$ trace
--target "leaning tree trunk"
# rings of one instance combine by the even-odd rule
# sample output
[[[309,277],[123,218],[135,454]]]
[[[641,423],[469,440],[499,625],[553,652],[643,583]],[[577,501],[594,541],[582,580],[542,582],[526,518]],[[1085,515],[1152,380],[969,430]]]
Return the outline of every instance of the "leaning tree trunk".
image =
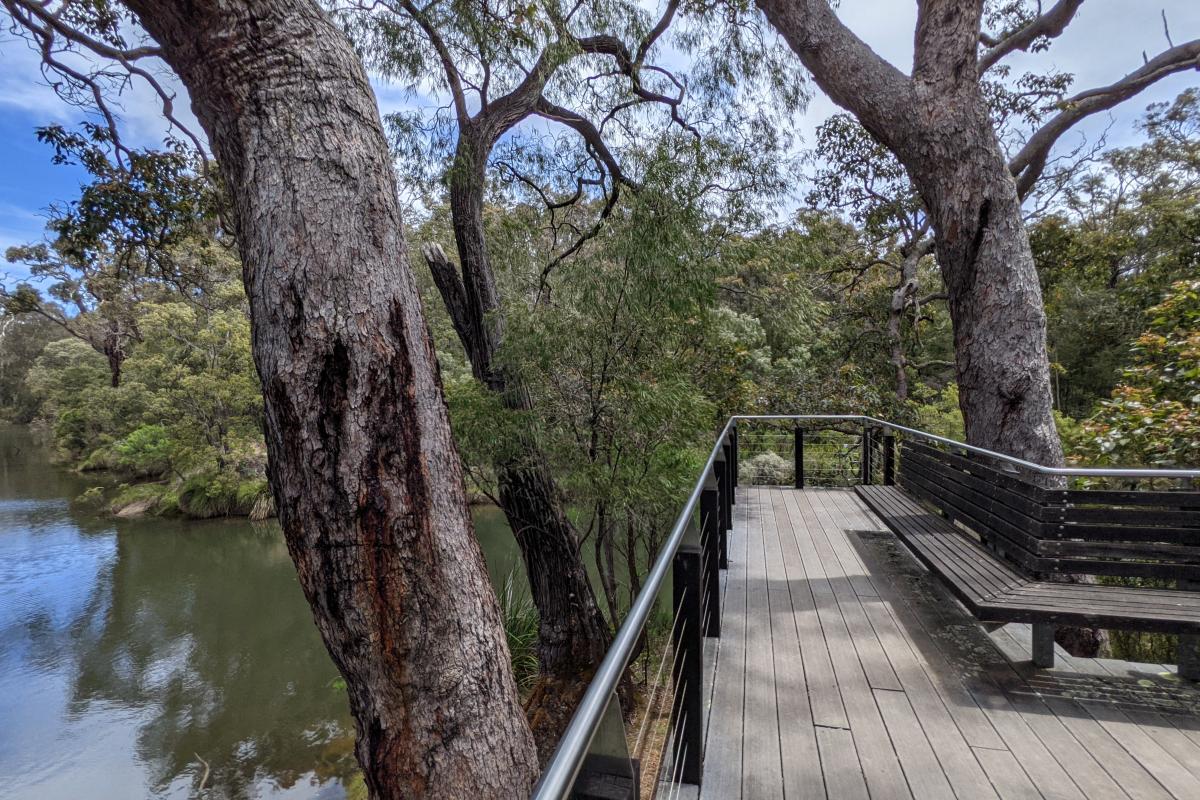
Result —
[[[494,463],[501,507],[520,547],[539,619],[538,653],[540,669],[546,675],[569,680],[576,679],[598,665],[610,643],[609,631],[586,572],[575,531],[566,514],[544,453],[532,432],[527,431],[506,451],[510,454]],[[425,257],[471,363],[474,376],[510,410],[524,412],[532,410],[531,394],[521,380],[496,364],[496,355],[503,341],[505,323],[496,281],[488,256],[483,222],[484,168],[494,129],[466,127],[461,131],[456,162],[450,174],[450,205],[462,275],[438,248],[427,248]]]
[[[497,605],[469,517],[458,457],[451,438],[435,356],[407,260],[389,153],[368,79],[348,40],[310,0],[226,0],[201,4],[176,0],[130,0],[129,6],[162,47],[166,61],[181,75],[231,188],[252,322],[254,356],[264,389],[270,476],[285,537],[324,642],[346,680],[358,734],[356,753],[371,793],[378,797],[514,797],[527,793],[537,770],[533,744],[519,703]]]
[[[1021,214],[1018,193],[993,130],[979,84],[977,56],[982,0],[924,0],[919,5],[912,76],[904,74],[880,57],[838,20],[827,0],[755,0],[829,97],[848,111],[905,166],[931,217],[939,262],[946,283],[954,335],[960,399],[968,442],[1053,466],[1062,462],[1061,445],[1053,422],[1043,306],[1037,276]]]

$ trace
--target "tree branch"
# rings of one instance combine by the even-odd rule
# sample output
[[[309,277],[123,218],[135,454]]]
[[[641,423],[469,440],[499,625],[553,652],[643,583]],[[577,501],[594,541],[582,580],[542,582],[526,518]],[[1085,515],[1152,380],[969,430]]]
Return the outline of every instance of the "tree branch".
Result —
[[[1059,138],[1079,121],[1093,114],[1110,109],[1132,97],[1162,78],[1189,69],[1200,69],[1200,38],[1166,50],[1120,80],[1110,85],[1082,92],[1063,102],[1061,111],[1033,134],[1009,164],[1010,171],[1017,180],[1018,192],[1022,198],[1028,195],[1045,169],[1050,152]]]
[[[618,162],[609,149],[600,132],[592,122],[582,115],[560,106],[555,105],[544,97],[539,97],[535,106],[536,113],[546,119],[559,122],[576,131],[594,152],[613,178],[614,182],[620,182],[635,189],[639,188],[635,182],[624,174]]]
[[[17,24],[27,30],[38,44],[44,66],[58,74],[76,89],[82,89],[90,93],[97,111],[104,118],[119,165],[124,166],[124,157],[130,153],[121,140],[116,117],[108,105],[101,79],[116,80],[118,76],[101,68],[87,73],[69,66],[56,57],[56,36],[101,58],[116,62],[125,72],[124,82],[135,75],[146,81],[159,98],[164,118],[190,140],[200,159],[202,169],[207,175],[208,165],[207,155],[198,135],[180,121],[174,114],[174,96],[144,67],[136,63],[141,59],[162,57],[158,47],[116,48],[62,21],[61,9],[54,13],[47,10],[47,4],[29,0],[0,0],[0,6],[7,10]],[[62,96],[61,84],[52,84],[53,88]],[[63,97],[71,103],[70,96]]]
[[[465,350],[470,354],[474,351],[474,338],[471,325],[466,292],[457,267],[451,262],[443,249],[436,243],[428,243],[422,246],[422,253],[449,314],[453,325]]]
[[[456,116],[460,124],[464,123],[469,117],[462,85],[461,77],[448,47],[437,29],[423,12],[410,0],[397,0],[400,6],[420,27],[437,53],[446,76],[453,100]],[[480,88],[481,106],[486,106],[486,99],[483,95],[485,90]],[[399,12],[392,8],[393,12],[399,16]]]
[[[812,74],[818,86],[840,106],[853,113],[866,128],[882,142],[894,144],[898,136],[889,129],[910,117],[912,81],[898,69],[874,52],[867,44],[840,22],[826,0],[755,0],[759,7]]]
[[[1074,18],[1084,0],[1060,0],[1055,5],[1024,26],[997,40],[981,34],[980,39],[988,48],[979,58],[978,72],[981,75],[1006,56],[1016,50],[1027,50],[1039,37],[1055,38],[1061,35]]]

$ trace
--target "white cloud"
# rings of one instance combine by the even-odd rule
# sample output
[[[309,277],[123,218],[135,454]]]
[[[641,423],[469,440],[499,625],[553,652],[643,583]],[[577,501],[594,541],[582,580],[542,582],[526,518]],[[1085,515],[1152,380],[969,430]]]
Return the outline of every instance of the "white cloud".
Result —
[[[19,113],[30,117],[32,126],[56,123],[71,126],[85,119],[97,119],[94,113],[65,102],[43,77],[40,56],[22,39],[11,37],[0,38],[0,62],[6,67],[0,74],[0,113]],[[120,95],[110,100],[110,105],[119,118],[122,138],[131,147],[159,147],[170,127],[163,117],[161,102],[154,90],[143,80],[135,78]],[[192,114],[186,92],[175,76],[160,62],[153,63],[148,61],[140,64],[159,80],[166,91],[175,95],[174,112],[179,121],[203,139],[203,132]],[[91,61],[79,54],[65,54],[60,57],[71,66],[87,66]]]

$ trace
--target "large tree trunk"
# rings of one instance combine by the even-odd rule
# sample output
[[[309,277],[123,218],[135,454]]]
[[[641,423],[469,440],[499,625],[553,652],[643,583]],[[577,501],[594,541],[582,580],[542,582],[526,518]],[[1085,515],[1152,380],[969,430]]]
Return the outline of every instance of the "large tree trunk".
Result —
[[[956,347],[956,370],[968,442],[1050,465],[1062,463],[1061,445],[1053,421],[1043,307],[1038,280],[1021,214],[1017,189],[997,141],[979,85],[976,53],[980,29],[981,0],[924,0],[919,5],[913,73],[910,78],[879,57],[838,20],[826,0],[756,0],[829,97],[849,111],[904,165],[931,216],[939,262],[947,286]]]
[[[309,0],[226,0],[201,4],[176,0],[130,0],[130,6],[184,82],[231,188],[252,318],[254,356],[264,389],[270,476],[286,540],[324,641],[346,679],[358,733],[356,753],[372,795],[380,797],[517,797],[529,792],[537,767],[531,736],[519,704],[497,605],[468,514],[460,464],[450,434],[435,356],[407,259],[389,153],[367,77],[344,35]]]
[[[1062,462],[1061,444],[1053,420],[1043,300],[1014,181],[1008,170],[976,84],[971,83],[961,95],[937,99],[943,110],[941,124],[928,126],[916,140],[906,143],[904,161],[931,215],[939,263],[947,290],[955,343],[957,383],[968,441],[1041,464],[1056,465]]]
[[[542,673],[564,679],[576,679],[598,665],[610,642],[608,627],[598,605],[581,556],[576,532],[565,512],[545,456],[531,431],[507,451],[514,454],[493,464],[498,482],[500,503],[521,550],[539,620],[538,655]],[[436,249],[427,250],[426,259],[472,365],[473,375],[511,410],[521,412],[533,410],[530,395],[523,382],[496,364],[496,355],[503,341],[505,322],[495,277],[487,252],[483,215],[486,157],[497,129],[466,127],[461,131],[456,161],[449,176],[451,212],[460,264],[459,270]]]

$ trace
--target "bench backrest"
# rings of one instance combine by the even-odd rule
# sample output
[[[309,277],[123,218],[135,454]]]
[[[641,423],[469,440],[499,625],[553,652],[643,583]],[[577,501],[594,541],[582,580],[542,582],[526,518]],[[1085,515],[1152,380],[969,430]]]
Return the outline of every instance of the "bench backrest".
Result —
[[[1057,489],[1040,486],[972,455],[944,451],[926,444],[906,441],[902,446],[898,483],[911,493],[936,506],[950,518],[978,534],[986,544],[1031,574],[1073,574],[1158,578],[1168,580],[1200,581],[1200,491],[1125,491]]]

